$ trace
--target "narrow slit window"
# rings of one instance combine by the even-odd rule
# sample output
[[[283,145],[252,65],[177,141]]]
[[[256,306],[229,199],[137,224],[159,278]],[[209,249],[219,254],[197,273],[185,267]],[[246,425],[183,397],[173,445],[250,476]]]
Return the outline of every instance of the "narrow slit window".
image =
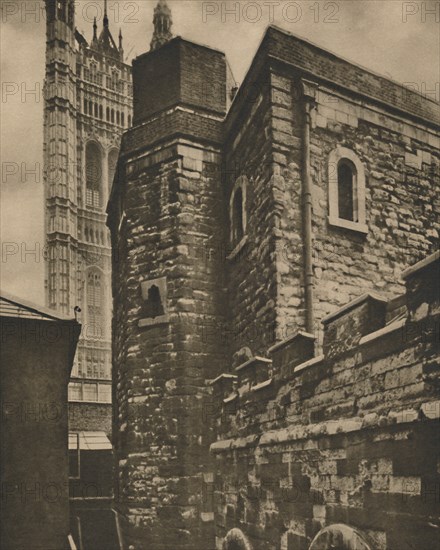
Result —
[[[243,216],[243,194],[241,188],[238,188],[234,195],[233,206],[233,239],[234,243],[238,243],[242,239],[244,235]]]
[[[153,318],[153,319],[162,315],[164,315],[164,310],[160,293],[158,286],[152,285],[148,290],[148,300],[146,306],[147,312],[147,316]]]

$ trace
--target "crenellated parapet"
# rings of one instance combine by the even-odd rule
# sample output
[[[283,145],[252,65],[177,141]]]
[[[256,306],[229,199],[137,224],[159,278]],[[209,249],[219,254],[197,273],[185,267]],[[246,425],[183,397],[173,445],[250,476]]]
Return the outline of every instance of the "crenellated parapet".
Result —
[[[322,354],[316,354],[315,336],[301,330],[268,349],[268,357],[254,356],[235,367],[233,374],[225,372],[212,382],[214,400],[218,402],[219,417],[223,420],[217,425],[234,427],[238,436],[241,432],[240,426],[248,433],[250,424],[259,433],[265,430],[269,422],[281,426],[287,425],[293,420],[312,424],[325,420],[331,421],[356,416],[361,419],[372,413],[379,417],[392,409],[396,412],[402,409],[406,396],[417,410],[432,393],[425,382],[422,365],[416,362],[412,348],[417,345],[425,346],[427,350],[438,342],[439,293],[438,289],[439,261],[437,252],[404,272],[407,291],[396,310],[396,300],[387,300],[376,294],[369,293],[360,297],[323,319],[324,333]],[[399,363],[401,353],[405,357],[408,364],[403,371]],[[390,355],[397,364],[387,369]],[[278,418],[272,414],[278,408]],[[232,413],[236,416],[235,423],[231,418]],[[405,315],[401,313],[404,302]],[[390,318],[389,311],[396,313]]]
[[[439,304],[440,256],[437,252],[405,271],[406,294],[400,299],[386,300],[375,294],[366,294],[324,318],[323,354],[316,353],[314,336],[300,331],[269,349],[266,357],[252,357],[236,367],[233,374],[222,374],[211,383],[217,441],[211,445],[211,453],[217,459],[213,478],[217,536],[222,540],[230,529],[239,527],[249,539],[251,547],[260,548],[263,541],[290,541],[286,548],[315,548],[316,541],[331,536],[356,540],[370,549],[372,531],[380,549],[397,547],[402,537],[415,537],[420,524],[425,524],[424,543],[427,548],[436,539],[435,528],[427,523],[437,504],[436,465],[438,450],[436,442],[440,412],[439,388],[440,382],[439,346],[440,309]],[[269,531],[265,523],[254,519],[269,513],[279,522]],[[401,526],[404,517],[406,521],[401,533],[393,528],[397,521]],[[382,511],[380,517],[374,511],[377,507]]]

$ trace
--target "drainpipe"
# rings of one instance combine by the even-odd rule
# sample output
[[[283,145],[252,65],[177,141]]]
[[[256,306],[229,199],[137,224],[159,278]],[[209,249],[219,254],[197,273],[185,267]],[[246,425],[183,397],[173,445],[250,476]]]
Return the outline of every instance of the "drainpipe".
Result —
[[[304,110],[304,118],[302,148],[302,160],[303,164],[302,169],[303,176],[302,180],[302,208],[303,230],[304,270],[305,294],[306,326],[306,331],[314,335],[314,326],[313,293],[314,281],[313,268],[312,245],[312,194],[311,181],[310,148],[311,111],[316,107],[316,99],[317,84],[301,79]]]

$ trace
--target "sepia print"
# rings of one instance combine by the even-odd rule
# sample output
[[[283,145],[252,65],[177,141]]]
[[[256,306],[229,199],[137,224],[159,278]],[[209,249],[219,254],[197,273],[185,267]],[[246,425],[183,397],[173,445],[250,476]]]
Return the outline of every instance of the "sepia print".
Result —
[[[1,0],[1,273],[0,460],[1,550],[440,550],[440,246],[440,1],[383,0],[215,0]]]

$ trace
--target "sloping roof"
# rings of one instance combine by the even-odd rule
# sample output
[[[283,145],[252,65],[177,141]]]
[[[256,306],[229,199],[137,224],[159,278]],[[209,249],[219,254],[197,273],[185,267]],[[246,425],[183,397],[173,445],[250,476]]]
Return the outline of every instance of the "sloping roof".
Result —
[[[20,318],[35,319],[47,321],[75,321],[75,318],[64,316],[49,309],[35,304],[26,300],[16,297],[2,290],[0,297],[0,317],[7,317]]]
[[[105,432],[90,432],[83,431],[75,433],[69,433],[69,450],[74,450],[78,449],[78,443],[80,450],[98,451],[96,450],[112,450],[112,445]]]

